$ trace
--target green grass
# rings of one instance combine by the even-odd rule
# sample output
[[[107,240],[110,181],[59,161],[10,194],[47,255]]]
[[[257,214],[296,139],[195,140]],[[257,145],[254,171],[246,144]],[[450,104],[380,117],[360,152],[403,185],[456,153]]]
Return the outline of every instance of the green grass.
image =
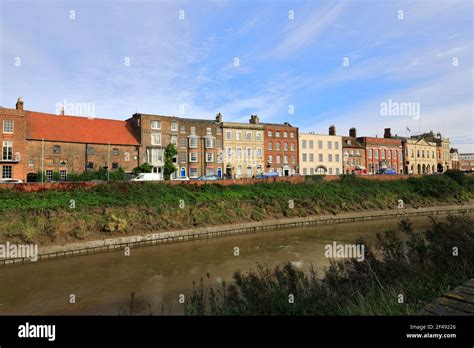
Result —
[[[305,216],[317,214],[374,209],[390,209],[396,207],[400,199],[408,206],[427,206],[468,201],[474,197],[474,181],[472,175],[461,180],[444,175],[422,177],[405,180],[383,181],[366,180],[348,176],[336,181],[325,182],[318,177],[306,177],[305,184],[292,184],[284,182],[226,186],[216,185],[172,185],[164,183],[119,183],[103,184],[88,189],[80,188],[69,191],[22,192],[15,190],[0,190],[0,238],[18,237],[30,241],[46,241],[69,236],[76,238],[102,232],[127,234],[250,221],[259,221],[264,219]],[[118,230],[111,232],[107,227],[108,222],[116,218],[123,219],[127,222]],[[81,232],[86,218],[90,234]],[[294,209],[289,208],[289,200],[294,201]],[[69,208],[73,199],[76,208]],[[181,200],[186,205],[180,209]]]

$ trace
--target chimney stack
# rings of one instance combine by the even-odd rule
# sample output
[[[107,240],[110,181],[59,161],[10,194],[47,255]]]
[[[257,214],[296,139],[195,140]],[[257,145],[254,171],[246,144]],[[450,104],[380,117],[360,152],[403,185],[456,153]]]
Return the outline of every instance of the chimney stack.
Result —
[[[216,114],[216,122],[218,123],[222,123],[223,118],[222,117],[221,113],[220,112]]]
[[[331,125],[329,128],[329,135],[336,135],[336,129],[335,125]]]
[[[352,127],[353,128],[350,128],[349,132],[349,136],[355,138],[356,138],[356,128]]]
[[[23,109],[24,103],[22,97],[19,97],[16,104],[16,109],[22,111],[23,111]]]
[[[64,106],[62,106],[60,111],[60,115],[65,115],[65,111]]]
[[[255,125],[259,124],[259,120],[258,115],[251,115],[251,117],[249,121],[250,124],[257,124]]]
[[[391,138],[391,128],[385,128],[384,131],[384,138]]]

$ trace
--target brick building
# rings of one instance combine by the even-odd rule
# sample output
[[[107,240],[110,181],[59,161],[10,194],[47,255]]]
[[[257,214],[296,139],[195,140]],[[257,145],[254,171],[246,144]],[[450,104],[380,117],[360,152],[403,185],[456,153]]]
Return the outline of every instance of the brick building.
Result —
[[[366,166],[367,174],[376,174],[379,169],[386,168],[391,168],[395,170],[400,174],[403,174],[403,164],[402,141],[401,139],[391,137],[390,128],[386,128],[384,134],[384,138],[372,137],[358,137],[357,139],[364,147],[366,151]]]
[[[474,153],[461,153],[460,155],[459,153],[460,170],[461,170],[468,173],[472,173],[474,170]]]
[[[366,152],[364,147],[357,139],[356,132],[356,128],[350,128],[349,132],[349,136],[342,136],[343,162],[343,172],[346,174],[358,174],[358,175],[366,173]]]
[[[27,114],[23,109],[23,101],[21,97],[17,101],[15,109],[0,108],[0,126],[2,127],[0,135],[0,143],[2,147],[2,151],[0,161],[0,179],[17,179],[22,180],[26,177],[25,166],[26,146],[25,142],[26,126],[26,120]]]
[[[451,148],[450,150],[451,164],[451,168],[456,170],[460,170],[460,161],[458,149],[455,148]]]
[[[264,172],[278,172],[280,176],[289,176],[293,174],[298,173],[299,169],[298,160],[298,128],[292,126],[288,123],[280,124],[266,123],[262,123],[264,127]]]

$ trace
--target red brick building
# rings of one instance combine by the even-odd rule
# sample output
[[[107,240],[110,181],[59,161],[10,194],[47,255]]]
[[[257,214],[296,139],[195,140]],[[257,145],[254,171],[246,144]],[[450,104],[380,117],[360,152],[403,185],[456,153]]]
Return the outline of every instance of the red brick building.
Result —
[[[0,159],[0,180],[5,179],[22,179],[26,177],[25,169],[26,143],[25,145],[26,122],[27,113],[23,109],[23,101],[20,97],[16,104],[16,109],[12,109],[0,108],[0,127],[2,127],[0,134],[0,143],[2,147],[2,151]]]
[[[379,169],[386,168],[391,168],[395,170],[400,174],[403,174],[403,166],[402,139],[391,138],[390,128],[385,128],[384,138],[372,137],[358,137],[357,140],[362,144],[366,151],[366,173],[371,175],[376,174]]]
[[[264,172],[278,172],[282,176],[289,176],[299,172],[299,167],[298,138],[299,136],[297,127],[294,127],[288,123],[281,124],[265,123],[260,123],[264,125]]]
[[[349,136],[342,136],[342,144],[343,170],[344,174],[358,174],[358,175],[366,173],[366,151],[364,147],[357,139],[356,132],[356,128],[351,128],[349,131]]]

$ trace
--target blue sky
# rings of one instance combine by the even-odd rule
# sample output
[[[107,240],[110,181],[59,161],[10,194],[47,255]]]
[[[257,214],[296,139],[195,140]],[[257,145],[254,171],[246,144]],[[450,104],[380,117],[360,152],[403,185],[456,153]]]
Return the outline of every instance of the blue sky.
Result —
[[[94,103],[96,117],[125,119],[135,112],[182,116],[194,118],[212,118],[220,111],[226,121],[247,121],[251,114],[257,114],[266,122],[290,122],[304,131],[326,133],[329,125],[336,124],[338,134],[346,135],[349,128],[355,126],[359,135],[382,136],[384,127],[392,127],[392,134],[407,135],[421,131],[441,131],[463,152],[474,152],[473,81],[473,1],[315,1],[204,0],[200,1],[51,1],[1,0],[1,76],[0,105],[13,108],[18,96],[23,96],[26,109],[56,113],[56,104],[63,101]],[[420,103],[420,119],[409,116],[380,116],[380,104],[389,101]],[[21,59],[21,65],[16,67],[17,58]],[[342,65],[346,57],[350,65]],[[75,18],[71,19],[71,11],[75,11]],[[288,112],[292,105],[295,113]]]

